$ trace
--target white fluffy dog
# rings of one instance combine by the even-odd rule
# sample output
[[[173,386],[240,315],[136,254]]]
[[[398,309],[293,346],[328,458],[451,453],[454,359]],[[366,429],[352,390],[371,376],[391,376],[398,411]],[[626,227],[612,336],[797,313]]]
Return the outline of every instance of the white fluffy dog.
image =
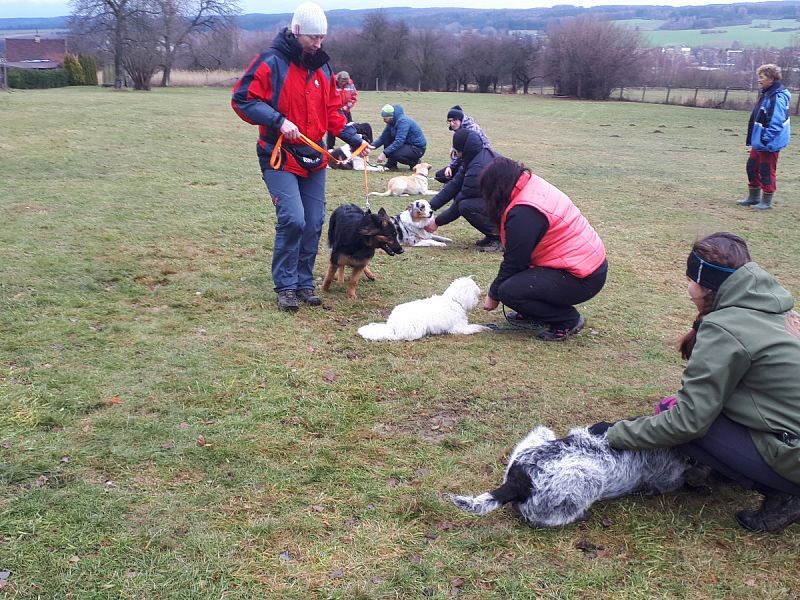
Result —
[[[449,334],[472,335],[489,329],[485,326],[468,323],[467,312],[478,305],[480,298],[480,288],[469,276],[454,280],[443,294],[398,305],[391,312],[386,323],[371,323],[358,329],[359,336],[371,341],[407,341],[419,339],[426,335]]]
[[[591,435],[585,427],[572,429],[565,438],[557,439],[551,430],[543,426],[537,426],[515,448],[509,460],[502,485],[493,491],[474,496],[447,495],[463,511],[483,515],[511,502],[523,520],[531,526],[550,527],[565,525],[585,517],[589,508],[595,501],[620,497],[634,493],[657,494],[668,492],[681,487],[684,481],[684,473],[689,467],[686,459],[672,449],[652,449],[637,451],[623,451],[611,449],[605,436]]]

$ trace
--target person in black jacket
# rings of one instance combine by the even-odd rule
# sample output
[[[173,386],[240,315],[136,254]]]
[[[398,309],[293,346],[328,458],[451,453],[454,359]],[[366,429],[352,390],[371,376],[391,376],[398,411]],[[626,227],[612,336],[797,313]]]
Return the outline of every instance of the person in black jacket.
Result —
[[[490,148],[485,148],[481,137],[475,131],[459,128],[453,136],[453,148],[461,158],[462,166],[453,177],[430,201],[432,209],[437,210],[452,200],[452,204],[444,211],[436,216],[434,221],[426,229],[431,233],[441,226],[452,222],[462,216],[485,237],[475,243],[485,252],[496,252],[502,250],[497,227],[489,218],[485,209],[485,202],[480,193],[479,181],[481,173],[486,166],[492,162],[496,155]]]

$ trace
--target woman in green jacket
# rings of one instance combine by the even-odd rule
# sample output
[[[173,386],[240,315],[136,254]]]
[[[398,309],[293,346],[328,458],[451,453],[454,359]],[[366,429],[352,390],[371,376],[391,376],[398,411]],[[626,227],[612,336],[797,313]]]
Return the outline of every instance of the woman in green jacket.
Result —
[[[606,436],[611,446],[618,449],[675,447],[688,456],[750,489],[754,489],[765,495],[761,506],[756,511],[740,511],[735,515],[739,524],[749,530],[777,532],[800,520],[800,323],[791,294],[751,259],[745,241],[731,233],[715,233],[695,243],[687,262],[688,292],[699,312],[692,329],[682,340],[681,353],[688,361],[679,391],[671,408],[658,414],[609,424],[601,422],[589,428],[592,433]]]

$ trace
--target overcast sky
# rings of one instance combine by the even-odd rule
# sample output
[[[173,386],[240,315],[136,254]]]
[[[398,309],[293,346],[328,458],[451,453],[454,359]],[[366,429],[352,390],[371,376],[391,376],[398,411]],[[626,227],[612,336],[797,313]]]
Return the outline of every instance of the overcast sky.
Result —
[[[717,2],[706,0],[674,0],[666,2],[634,0],[630,1],[620,0],[551,1],[547,0],[496,0],[491,3],[491,8],[521,8],[548,7],[559,4],[573,4],[579,6],[622,5],[662,5],[677,6],[718,4],[731,4],[730,0]],[[377,0],[319,0],[318,3],[325,9],[364,9],[379,8],[386,5],[425,8],[432,6],[443,7],[487,8],[487,0],[400,0],[396,2]],[[0,0],[0,17],[48,17],[68,15],[71,11],[67,0]],[[239,0],[244,13],[291,13],[301,0]]]

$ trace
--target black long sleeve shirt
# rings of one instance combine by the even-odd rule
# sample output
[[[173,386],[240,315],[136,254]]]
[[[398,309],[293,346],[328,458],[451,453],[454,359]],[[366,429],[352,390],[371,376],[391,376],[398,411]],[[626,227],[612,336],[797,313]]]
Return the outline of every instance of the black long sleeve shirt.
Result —
[[[488,294],[490,298],[498,300],[498,287],[508,278],[530,267],[530,258],[533,251],[549,228],[549,223],[545,215],[533,207],[525,205],[519,205],[512,208],[507,215],[505,226],[506,236],[503,260],[501,264],[497,275],[490,287]]]

